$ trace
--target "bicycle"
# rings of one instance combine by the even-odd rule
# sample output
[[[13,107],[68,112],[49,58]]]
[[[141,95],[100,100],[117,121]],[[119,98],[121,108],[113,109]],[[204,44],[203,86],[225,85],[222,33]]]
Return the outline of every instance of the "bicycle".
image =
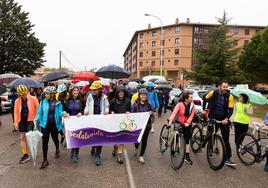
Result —
[[[192,130],[192,137],[190,141],[190,143],[193,153],[195,153],[202,152],[202,148],[206,148],[206,152],[207,160],[209,164],[210,168],[211,168],[216,171],[222,169],[225,163],[226,157],[226,149],[225,144],[223,138],[219,135],[217,134],[216,125],[217,123],[221,123],[221,121],[218,121],[214,119],[211,119],[207,121],[207,118],[205,118],[203,113],[199,113],[201,114],[196,114],[199,120],[198,124],[192,123],[194,124]],[[207,127],[207,130],[205,130],[205,127]]]
[[[185,151],[185,141],[184,137],[182,133],[182,125],[176,122],[170,126],[166,124],[164,124],[161,130],[159,140],[160,152],[163,153],[169,148],[170,148],[171,165],[174,170],[178,170],[183,164],[184,163]]]
[[[261,140],[268,140],[268,136],[264,137],[261,136],[261,129],[264,125],[254,122],[253,124],[252,122],[253,128],[253,134],[247,133],[242,134],[237,142],[240,143],[237,149],[237,154],[241,162],[247,166],[252,165],[255,163],[259,163],[263,161],[268,153],[268,149],[263,145],[261,144]],[[257,130],[257,137],[256,139],[254,135]],[[262,155],[262,149],[265,148],[265,151]]]

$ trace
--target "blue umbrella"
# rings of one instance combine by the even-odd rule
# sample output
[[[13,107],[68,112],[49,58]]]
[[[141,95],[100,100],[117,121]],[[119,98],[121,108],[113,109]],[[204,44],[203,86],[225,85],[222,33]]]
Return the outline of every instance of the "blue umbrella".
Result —
[[[42,85],[40,83],[35,80],[31,78],[25,77],[27,78],[19,78],[11,82],[9,85],[15,88],[20,85],[24,85],[28,87],[37,88],[42,87]]]

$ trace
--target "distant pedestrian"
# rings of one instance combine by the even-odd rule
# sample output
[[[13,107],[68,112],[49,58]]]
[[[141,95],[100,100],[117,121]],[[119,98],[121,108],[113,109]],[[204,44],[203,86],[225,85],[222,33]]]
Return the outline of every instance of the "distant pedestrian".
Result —
[[[158,117],[161,117],[162,115],[162,113],[165,101],[163,90],[164,89],[159,89],[159,91],[157,93],[159,104],[158,113]]]
[[[17,94],[16,88],[12,87],[10,93],[8,95],[8,99],[11,100],[11,112],[13,123],[14,125],[14,110],[15,102],[18,97],[18,92]],[[12,133],[13,131],[13,133],[17,131],[14,126]]]

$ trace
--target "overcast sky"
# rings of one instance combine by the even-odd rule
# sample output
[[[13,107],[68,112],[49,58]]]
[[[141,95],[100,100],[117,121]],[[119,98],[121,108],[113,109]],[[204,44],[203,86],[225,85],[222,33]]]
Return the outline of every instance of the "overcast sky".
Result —
[[[191,22],[217,23],[215,17],[221,17],[224,9],[226,10],[230,17],[232,17],[231,24],[260,25],[264,26],[268,24],[268,13],[267,9],[268,5],[267,1],[263,0],[165,0],[74,0],[16,0],[23,6],[23,10],[29,12],[30,21],[35,25],[34,30],[39,39],[47,44],[45,51],[46,67],[57,67],[59,60],[59,50],[62,50],[64,54],[73,65],[68,64],[67,60],[62,60],[63,66],[77,70],[87,68],[99,67],[109,64],[115,64],[123,66],[123,60],[122,55],[135,31],[147,28],[148,23],[151,23],[152,27],[160,26],[159,21],[152,17],[145,17],[143,13],[148,13],[156,15],[162,19],[164,25],[175,23],[175,19],[179,18],[180,22],[185,22],[188,16]]]

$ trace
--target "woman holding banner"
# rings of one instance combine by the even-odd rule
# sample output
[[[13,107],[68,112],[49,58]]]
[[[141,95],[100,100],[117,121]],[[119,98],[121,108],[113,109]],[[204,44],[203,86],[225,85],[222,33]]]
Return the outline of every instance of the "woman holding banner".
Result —
[[[142,112],[149,112],[151,115],[151,117],[150,117],[144,132],[141,142],[141,147],[139,161],[140,163],[144,164],[144,160],[143,156],[145,152],[147,146],[147,142],[150,131],[152,127],[152,124],[151,119],[153,116],[154,111],[150,104],[149,103],[147,98],[147,94],[148,92],[146,88],[141,88],[143,89],[139,89],[138,97],[137,101],[133,104],[131,112],[133,113]],[[135,156],[137,155],[139,146],[140,144],[138,143],[136,144],[135,145]]]
[[[84,112],[84,101],[81,95],[79,86],[75,85],[72,85],[70,88],[70,93],[68,98],[66,101],[65,107],[66,113],[65,111],[64,117],[67,118],[71,116],[75,116],[80,117]],[[74,161],[74,162],[78,162],[78,160],[79,148],[72,148],[70,154],[70,159]]]
[[[56,159],[59,158],[60,151],[59,148],[58,131],[62,130],[63,124],[62,125],[63,110],[62,103],[59,101],[55,100],[55,96],[56,90],[55,86],[49,86],[44,89],[45,97],[45,99],[40,103],[38,108],[38,112],[35,118],[35,121],[38,122],[41,127],[41,131],[43,135],[42,139],[43,157],[43,161],[41,166],[40,169],[42,169],[46,168],[49,164],[48,159],[47,161],[48,146],[50,133],[56,148],[55,157]]]
[[[90,88],[92,91],[93,92],[89,94],[86,100],[86,106],[84,111],[84,115],[104,114],[108,114],[109,112],[109,104],[108,99],[106,95],[102,93],[102,85],[101,81],[94,81],[91,86]],[[97,166],[101,165],[101,159],[100,155],[101,155],[102,146],[93,146],[91,152],[91,156],[95,156],[95,163]]]
[[[127,97],[126,92],[126,88],[123,86],[118,86],[116,90],[116,94],[114,100],[113,98],[110,104],[110,113],[114,114],[118,114],[127,113],[131,112],[131,102]],[[122,157],[124,145],[118,145],[120,146],[115,145],[114,148],[112,155],[115,157],[117,153],[117,161],[119,164],[123,164],[123,157]]]

